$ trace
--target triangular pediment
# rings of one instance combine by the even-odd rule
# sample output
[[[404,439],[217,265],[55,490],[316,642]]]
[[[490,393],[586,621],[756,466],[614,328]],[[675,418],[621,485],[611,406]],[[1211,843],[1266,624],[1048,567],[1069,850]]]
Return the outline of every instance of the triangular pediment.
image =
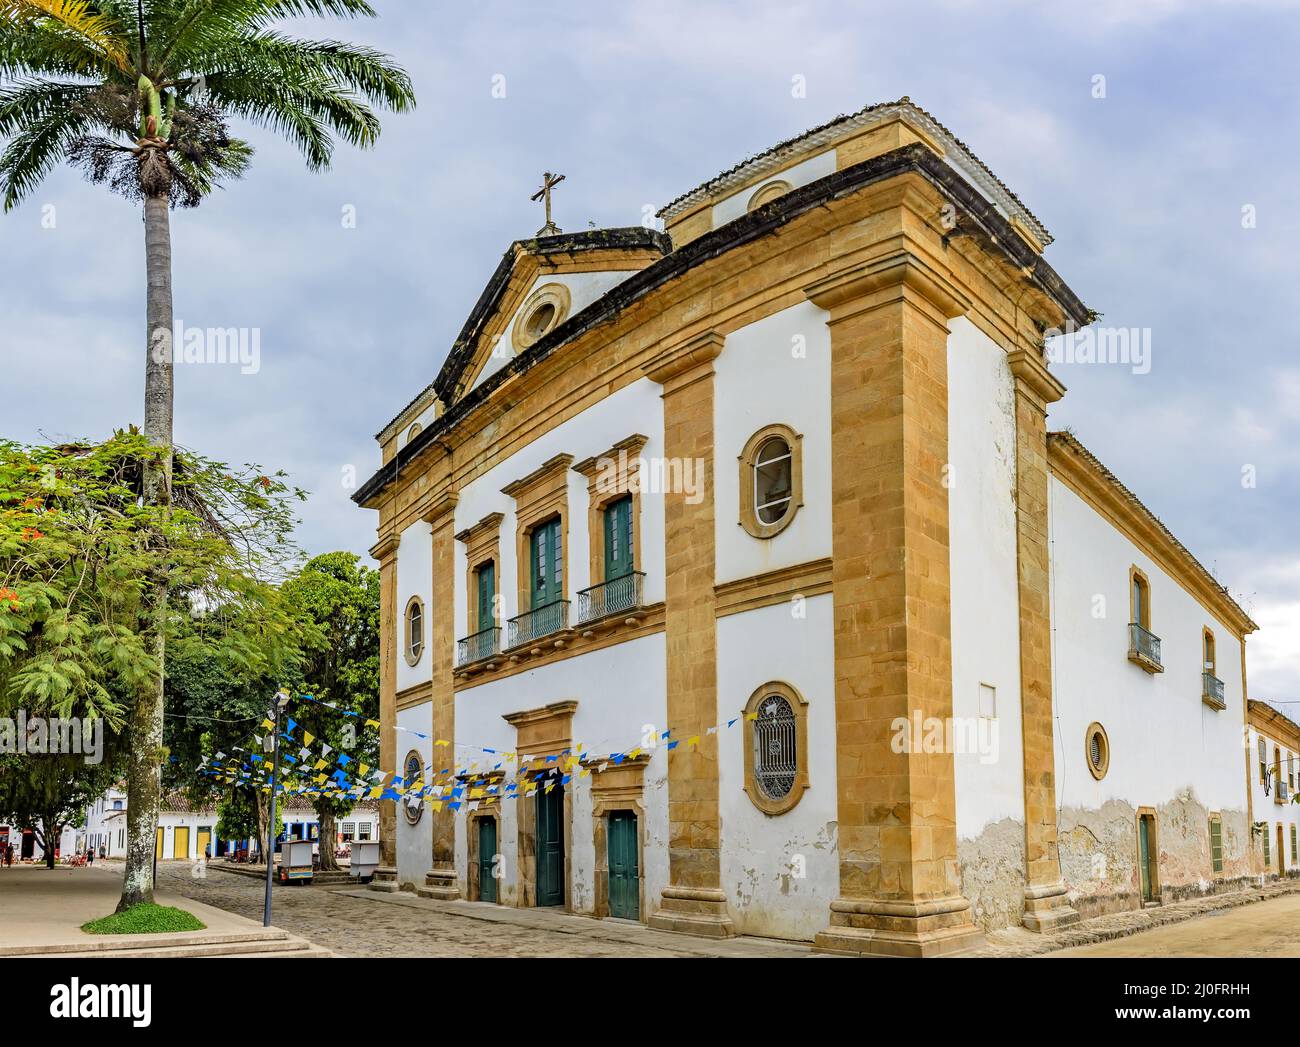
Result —
[[[466,322],[433,386],[440,400],[449,406],[515,357],[540,342],[625,279],[668,253],[670,245],[664,234],[637,226],[540,237],[513,243],[502,258]]]

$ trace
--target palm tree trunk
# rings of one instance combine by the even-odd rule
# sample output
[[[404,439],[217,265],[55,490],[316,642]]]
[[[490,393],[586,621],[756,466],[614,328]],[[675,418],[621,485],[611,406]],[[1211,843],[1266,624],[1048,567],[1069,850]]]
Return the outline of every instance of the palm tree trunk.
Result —
[[[161,766],[163,739],[165,633],[168,591],[166,567],[159,565],[148,582],[142,623],[158,666],[157,676],[137,695],[131,714],[127,777],[127,802],[128,843],[119,911],[153,900],[153,866],[161,787]],[[145,504],[164,507],[170,504],[173,428],[173,314],[169,201],[165,195],[146,197],[144,207],[147,289],[147,349],[146,353],[144,435],[159,451],[157,459],[146,460],[144,474]]]

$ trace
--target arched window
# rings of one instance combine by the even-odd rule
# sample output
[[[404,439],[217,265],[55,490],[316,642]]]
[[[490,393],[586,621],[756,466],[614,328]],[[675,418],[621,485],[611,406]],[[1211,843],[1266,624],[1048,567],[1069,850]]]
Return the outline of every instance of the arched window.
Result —
[[[797,804],[808,784],[806,737],[806,701],[788,684],[773,681],[759,688],[751,696],[745,711],[747,734],[745,741],[745,790],[754,804],[767,815],[779,815],[791,809]]]
[[[417,422],[412,424],[408,431],[406,441],[408,445],[422,432],[423,428],[421,424]]]
[[[405,654],[408,664],[414,666],[419,662],[424,644],[424,627],[423,604],[419,597],[412,597],[407,605],[405,617]]]
[[[764,539],[774,537],[790,524],[802,503],[801,436],[788,426],[773,423],[751,436],[740,456],[740,523],[751,536]]]
[[[747,212],[751,212],[779,197],[791,191],[791,184],[783,180],[776,180],[760,186],[751,197],[747,205]]]

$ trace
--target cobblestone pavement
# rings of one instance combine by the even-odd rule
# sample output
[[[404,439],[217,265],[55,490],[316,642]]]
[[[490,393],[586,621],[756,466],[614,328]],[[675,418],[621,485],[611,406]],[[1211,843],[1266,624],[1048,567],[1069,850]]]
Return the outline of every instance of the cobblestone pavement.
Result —
[[[530,910],[507,909],[470,903],[440,903],[405,894],[385,895],[351,887],[287,886],[273,888],[273,921],[275,925],[346,957],[558,957],[811,956],[808,947],[753,938],[718,942],[651,930],[639,925]],[[158,888],[260,921],[265,885],[259,880],[210,868],[203,879],[193,879],[189,863],[158,863]]]

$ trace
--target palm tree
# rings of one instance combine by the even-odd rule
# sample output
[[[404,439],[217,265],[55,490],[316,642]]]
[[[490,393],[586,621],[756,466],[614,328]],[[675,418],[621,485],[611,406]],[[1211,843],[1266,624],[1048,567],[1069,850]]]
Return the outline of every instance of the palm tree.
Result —
[[[381,52],[341,42],[295,40],[272,27],[281,19],[300,16],[375,17],[366,0],[0,0],[0,177],[6,212],[28,197],[59,162],[70,162],[92,181],[143,205],[147,289],[144,434],[158,452],[145,471],[144,496],[149,505],[165,507],[170,503],[173,435],[172,310],[170,209],[197,206],[221,181],[241,176],[251,160],[251,146],[228,133],[228,120],[242,118],[289,139],[300,149],[311,171],[329,167],[335,135],[360,148],[375,144],[381,129],[372,106],[402,113],[416,104],[408,75]],[[167,578],[162,574],[146,580],[147,601],[141,624],[157,662],[156,678],[132,705],[128,775],[128,851],[120,910],[153,899],[152,867],[161,775]]]

